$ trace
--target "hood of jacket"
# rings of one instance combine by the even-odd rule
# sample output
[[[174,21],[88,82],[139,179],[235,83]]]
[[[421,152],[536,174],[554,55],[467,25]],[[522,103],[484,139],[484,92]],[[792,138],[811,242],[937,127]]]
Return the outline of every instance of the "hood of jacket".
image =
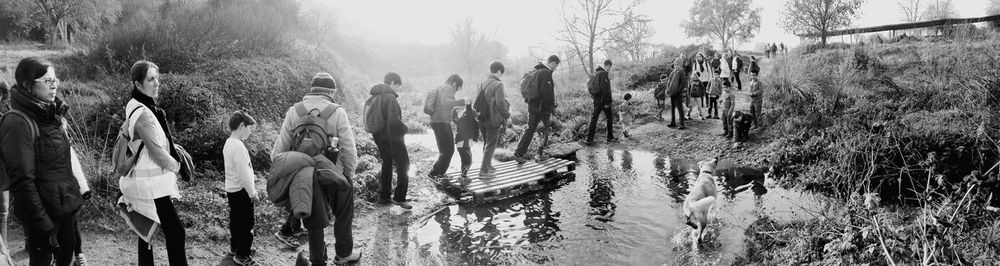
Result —
[[[396,97],[398,97],[398,94],[389,86],[385,84],[378,84],[373,86],[370,90],[370,95],[374,96],[377,95],[387,94],[391,94]]]
[[[542,69],[552,71],[546,65],[541,62],[540,62],[534,66],[534,69],[538,70]]]
[[[39,123],[60,123],[61,117],[65,115],[69,107],[57,96],[53,102],[47,102],[33,95],[21,87],[16,85],[10,90],[11,108],[20,110],[34,117]]]

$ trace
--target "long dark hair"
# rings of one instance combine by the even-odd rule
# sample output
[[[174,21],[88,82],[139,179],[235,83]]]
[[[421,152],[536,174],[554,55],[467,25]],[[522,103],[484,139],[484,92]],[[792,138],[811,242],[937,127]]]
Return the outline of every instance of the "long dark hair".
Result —
[[[29,57],[21,60],[18,64],[14,73],[16,85],[25,88],[30,88],[37,82],[34,80],[43,76],[47,73],[49,68],[53,66],[51,62],[43,58],[37,57]]]

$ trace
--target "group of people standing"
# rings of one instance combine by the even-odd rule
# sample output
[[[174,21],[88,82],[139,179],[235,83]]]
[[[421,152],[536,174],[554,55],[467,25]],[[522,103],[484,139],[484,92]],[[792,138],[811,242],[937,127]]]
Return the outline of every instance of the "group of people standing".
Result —
[[[751,56],[749,64],[745,64],[742,56],[737,51],[727,51],[723,53],[716,53],[714,58],[710,59],[703,53],[696,54],[690,66],[689,71],[684,67],[684,57],[677,57],[672,65],[672,71],[668,74],[662,74],[654,92],[658,110],[656,117],[662,120],[662,115],[666,107],[666,99],[670,98],[671,121],[668,127],[686,129],[685,120],[691,120],[695,109],[701,119],[723,119],[723,131],[722,136],[732,137],[733,133],[732,118],[735,105],[735,91],[743,90],[741,73],[747,73],[751,76],[749,85],[751,92],[752,103],[751,112],[755,117],[759,117],[762,100],[762,93],[760,84],[757,78],[760,70],[756,57]],[[707,114],[702,111],[707,106]],[[720,109],[720,103],[722,116],[719,115]],[[685,114],[685,105],[688,109]]]
[[[766,58],[770,58],[775,57],[779,54],[787,54],[787,48],[784,44],[783,42],[779,44],[777,44],[773,43],[769,45],[765,43],[763,51],[766,57]]]

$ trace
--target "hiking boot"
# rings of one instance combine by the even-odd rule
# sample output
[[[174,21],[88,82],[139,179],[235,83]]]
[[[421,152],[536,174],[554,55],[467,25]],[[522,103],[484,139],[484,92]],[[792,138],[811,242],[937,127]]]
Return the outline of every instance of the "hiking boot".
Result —
[[[86,266],[87,264],[86,256],[82,253],[78,254],[77,253],[75,260],[75,265],[80,266]]]
[[[678,126],[674,123],[671,123],[667,126],[670,128],[674,128]]]
[[[403,209],[408,210],[412,209],[412,206],[406,201],[397,201],[393,200],[393,204],[394,204],[402,208]]]
[[[524,157],[526,156],[519,156],[515,155],[514,158],[514,159],[519,165],[524,164],[527,160],[528,159]]]
[[[252,257],[248,256],[246,257],[234,256],[232,260],[236,265],[247,266],[258,265],[256,261],[254,261]]]
[[[380,207],[384,207],[388,206],[392,204],[392,201],[389,199],[380,199],[376,201],[376,205]]]
[[[290,249],[295,249],[299,247],[300,245],[294,235],[286,235],[282,234],[279,229],[279,231],[274,234],[275,238],[277,239],[279,243],[281,243]]]
[[[354,263],[359,261],[361,257],[361,252],[352,252],[352,254],[348,256],[344,257],[335,256],[333,263],[340,265],[341,264]]]
[[[683,125],[682,124],[679,128],[678,126],[678,130],[683,130],[687,128]]]
[[[257,250],[255,247],[251,247],[250,254],[250,256],[256,256],[257,252]],[[232,256],[236,256],[237,253],[235,249],[231,247],[228,255]],[[299,237],[297,236],[299,235],[295,235],[293,232],[293,236]],[[303,230],[299,230],[302,231],[304,233],[305,231]]]

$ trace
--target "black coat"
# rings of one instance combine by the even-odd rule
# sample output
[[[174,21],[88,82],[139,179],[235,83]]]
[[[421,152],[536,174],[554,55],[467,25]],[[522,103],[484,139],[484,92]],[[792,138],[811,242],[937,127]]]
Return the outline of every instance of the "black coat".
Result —
[[[594,78],[598,79],[598,87],[599,93],[592,95],[595,103],[606,104],[612,103],[612,94],[610,80],[608,71],[601,67],[598,67],[595,72],[595,77]]]
[[[554,83],[552,76],[553,71],[543,64],[539,63],[534,67],[537,72],[535,77],[539,94],[538,97],[528,102],[529,108],[529,112],[553,113],[555,108]]]
[[[47,234],[56,230],[52,217],[63,217],[74,214],[81,206],[83,201],[79,185],[72,172],[70,154],[70,141],[63,127],[65,113],[68,108],[58,99],[53,103],[44,102],[16,87],[11,92],[12,108],[27,113],[37,126],[39,135],[35,139],[29,128],[28,121],[11,116],[0,124],[0,150],[7,174],[11,181],[10,188],[13,215],[29,229],[39,233]]]

